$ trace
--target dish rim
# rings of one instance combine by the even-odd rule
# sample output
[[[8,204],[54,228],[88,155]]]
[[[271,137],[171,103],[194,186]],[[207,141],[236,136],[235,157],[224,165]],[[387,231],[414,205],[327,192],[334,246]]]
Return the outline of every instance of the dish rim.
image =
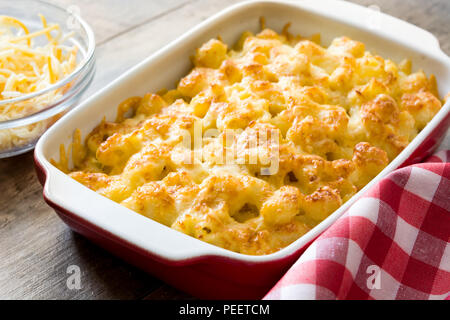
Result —
[[[196,254],[190,253],[187,249],[184,254],[164,252],[164,246],[156,246],[159,251],[154,250],[150,245],[131,235],[126,235],[111,231],[90,220],[95,226],[118,237],[122,240],[159,257],[169,263],[191,262],[198,259],[207,258],[212,256],[226,258],[248,263],[265,263],[286,258],[299,250],[312,241],[333,223],[369,189],[388,174],[402,165],[431,133],[450,113],[450,101],[448,101],[427,125],[389,165],[363,188],[344,204],[315,227],[292,243],[279,251],[270,254],[255,256],[238,253],[199,240],[179,232],[146,217],[141,217],[152,223],[157,224],[160,229],[166,229],[182,236],[184,241],[191,240],[196,241]],[[132,78],[135,73],[165,53],[171,50],[201,31],[215,20],[221,19],[245,9],[249,6],[255,6],[267,4],[286,5],[294,6],[357,28],[370,32],[387,39],[398,41],[392,34],[387,34],[387,30],[379,30],[375,32],[364,27],[354,25],[353,21],[345,21],[332,14],[330,9],[318,9],[313,0],[306,0],[299,2],[264,0],[256,0],[239,3],[224,9],[188,31],[183,35],[148,57],[113,81],[62,118],[41,137],[35,149],[35,159],[45,172],[46,178],[44,189],[44,196],[47,200],[82,219],[86,218],[77,213],[75,209],[68,208],[68,203],[63,201],[58,204],[59,198],[50,192],[49,187],[52,179],[57,179],[58,174],[64,175],[68,179],[73,180],[55,167],[44,157],[44,149],[48,138],[68,121],[71,115],[79,110],[83,109],[113,89],[122,82]],[[416,29],[427,34],[429,43],[435,43],[435,45],[427,51],[429,57],[438,59],[450,69],[450,58],[440,49],[438,41],[431,33],[396,18],[383,14],[383,15],[399,22],[406,27]],[[92,197],[96,196],[103,201],[110,201],[126,214],[137,213],[126,208],[74,181],[80,188],[84,188],[92,192]],[[336,3],[342,5],[343,1],[331,0],[323,0],[318,2]],[[413,49],[418,49],[409,42],[400,44]],[[362,7],[351,3],[345,2],[346,6]]]

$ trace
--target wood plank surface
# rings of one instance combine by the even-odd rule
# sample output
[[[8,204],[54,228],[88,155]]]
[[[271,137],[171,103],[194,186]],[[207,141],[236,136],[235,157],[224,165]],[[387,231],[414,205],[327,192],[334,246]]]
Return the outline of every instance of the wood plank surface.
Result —
[[[42,199],[42,188],[38,182],[34,171],[32,152],[13,158],[0,160],[0,299],[182,299],[190,297],[170,287],[99,248],[81,236],[70,231]],[[65,8],[75,3],[80,8],[81,14],[96,32],[97,52],[97,74],[85,97],[89,96],[111,80],[206,18],[239,0],[181,0],[157,1],[135,0],[83,0],[79,1],[63,0],[52,0]],[[378,5],[382,11],[413,23],[434,33],[439,39],[444,51],[450,55],[450,1],[446,0],[351,0],[362,5]],[[71,290],[67,288],[67,269],[72,264],[81,268],[81,290]],[[440,148],[450,148],[450,135],[446,140]]]

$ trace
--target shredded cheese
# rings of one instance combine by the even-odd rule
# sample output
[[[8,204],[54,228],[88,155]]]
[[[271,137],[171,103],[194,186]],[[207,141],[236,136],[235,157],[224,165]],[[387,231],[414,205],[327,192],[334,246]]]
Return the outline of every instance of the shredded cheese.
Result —
[[[211,39],[196,50],[192,60],[194,68],[178,82],[176,89],[159,91],[159,95],[150,92],[141,97],[131,97],[120,103],[115,122],[104,119],[82,141],[80,130],[75,131],[73,142],[67,150],[60,148],[60,161],[53,164],[90,189],[140,214],[188,235],[217,246],[243,254],[258,255],[269,254],[286,247],[330,215],[381,172],[414,138],[442,107],[434,76],[427,77],[423,71],[413,72],[411,62],[402,62],[402,68],[392,61],[367,51],[364,44],[344,36],[335,38],[327,48],[320,45],[320,34],[306,38],[289,33],[287,23],[281,34],[267,28],[255,35],[245,31],[232,50],[219,39]],[[69,151],[72,159],[69,168]]]
[[[0,101],[16,98],[43,90],[65,78],[75,70],[76,66],[77,47],[62,44],[73,35],[63,35],[59,25],[48,23],[45,17],[39,14],[43,29],[31,32],[25,24],[16,18],[8,16],[0,16]],[[18,102],[0,104],[0,122],[20,118],[37,112],[45,108],[53,102],[58,100],[68,90],[69,86],[65,86],[44,94]],[[56,119],[48,119],[40,123],[17,128],[0,130],[0,151],[24,145],[37,138],[47,127],[53,123]],[[46,39],[42,40],[43,35]]]

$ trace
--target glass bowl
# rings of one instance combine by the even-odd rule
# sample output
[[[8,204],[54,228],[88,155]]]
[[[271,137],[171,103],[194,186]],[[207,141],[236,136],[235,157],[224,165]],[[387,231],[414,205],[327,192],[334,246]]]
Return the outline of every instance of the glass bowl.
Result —
[[[42,1],[30,0],[19,0],[15,1],[0,2],[0,12],[4,15],[15,17],[24,23],[31,32],[42,29],[42,22],[37,14],[41,14],[46,18],[48,23],[58,23],[63,34],[72,33],[73,35],[62,44],[78,47],[77,66],[73,72],[61,80],[42,90],[18,97],[0,101],[0,107],[7,108],[12,107],[16,104],[31,103],[45,99],[47,95],[55,95],[57,99],[50,102],[40,102],[37,107],[38,111],[21,117],[0,121],[0,159],[24,153],[32,149],[41,135],[58,119],[78,103],[82,95],[90,85],[95,72],[95,41],[93,31],[85,21],[78,15],[76,6],[71,6],[66,9]],[[40,39],[45,40],[45,36],[34,39],[38,45]]]

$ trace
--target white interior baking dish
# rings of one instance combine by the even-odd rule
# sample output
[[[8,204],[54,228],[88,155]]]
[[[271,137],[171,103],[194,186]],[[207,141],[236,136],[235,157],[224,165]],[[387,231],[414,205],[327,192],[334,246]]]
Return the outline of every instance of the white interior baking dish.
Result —
[[[44,186],[44,198],[72,228],[131,262],[155,274],[171,284],[200,297],[258,298],[271,286],[304,250],[307,245],[333,223],[364,192],[388,173],[401,166],[421,159],[435,147],[448,128],[450,113],[450,103],[446,104],[436,116],[405,150],[368,185],[329,217],[305,235],[287,247],[273,254],[262,256],[249,256],[229,251],[187,236],[140,215],[90,190],[61,172],[48,161],[52,158],[58,159],[59,144],[69,145],[75,128],[81,129],[83,136],[91,131],[105,115],[108,120],[115,119],[118,103],[129,97],[157,91],[162,88],[172,88],[173,84],[191,69],[189,57],[196,48],[209,39],[220,35],[226,43],[233,44],[244,30],[259,31],[259,17],[264,16],[268,27],[280,31],[287,22],[293,23],[289,31],[306,36],[321,32],[323,44],[328,45],[334,37],[345,35],[365,43],[368,49],[398,62],[405,58],[412,59],[414,69],[422,68],[425,72],[436,76],[441,94],[450,92],[450,59],[440,49],[437,39],[427,31],[387,15],[377,13],[370,9],[342,1],[330,0],[306,0],[293,2],[269,1],[253,1],[235,5],[208,19],[130,70],[66,115],[44,134],[36,146],[35,156],[38,173]]]

